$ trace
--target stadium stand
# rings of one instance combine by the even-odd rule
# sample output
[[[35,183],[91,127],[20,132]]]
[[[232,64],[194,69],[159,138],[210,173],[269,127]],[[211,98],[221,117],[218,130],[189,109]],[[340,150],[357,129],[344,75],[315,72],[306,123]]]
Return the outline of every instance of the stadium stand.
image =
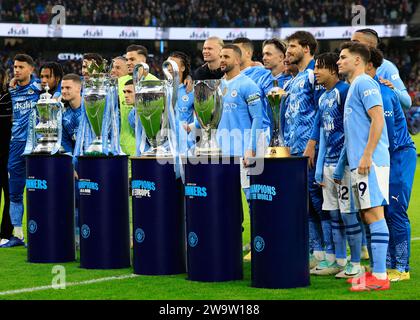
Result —
[[[392,24],[409,23],[419,1],[397,0],[356,1],[350,0],[329,0],[316,2],[307,0],[287,1],[279,1],[263,0],[256,2],[251,2],[244,0],[124,0],[115,1],[107,0],[102,1],[84,0],[63,0],[58,2],[66,8],[66,23],[80,25],[112,25],[174,27],[268,27],[274,28],[283,27],[334,26],[350,25],[353,5],[363,5],[367,12],[373,12],[367,16],[367,24]],[[2,0],[0,4],[0,22],[40,23],[45,25],[51,18],[51,8],[55,3],[51,1],[30,1]]]

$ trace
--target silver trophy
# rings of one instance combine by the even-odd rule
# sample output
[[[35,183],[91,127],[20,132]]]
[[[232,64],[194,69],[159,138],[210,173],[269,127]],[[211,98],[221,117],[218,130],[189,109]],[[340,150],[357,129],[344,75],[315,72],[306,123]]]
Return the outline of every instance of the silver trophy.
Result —
[[[217,156],[221,154],[221,150],[218,145],[215,135],[221,119],[223,109],[222,104],[222,94],[220,88],[221,80],[198,80],[194,82],[194,106],[195,114],[202,129],[202,135],[195,150],[195,154],[198,156],[202,155],[205,156]]]
[[[41,136],[37,140],[37,144],[32,153],[46,153],[51,154],[55,148],[58,141],[58,135],[61,125],[61,121],[59,118],[59,114],[63,112],[63,104],[55,99],[52,99],[52,95],[48,92],[49,88],[47,85],[45,88],[45,93],[41,94],[39,99],[36,104],[38,124],[35,127],[36,136]],[[64,152],[64,149],[60,146],[59,152]]]
[[[150,149],[142,154],[142,156],[165,157],[170,157],[172,154],[169,147],[170,119],[174,119],[174,112],[177,99],[179,80],[179,72],[177,64],[173,61],[167,60],[162,65],[166,80],[145,80],[145,77],[148,72],[148,68],[147,64],[143,63],[136,65],[133,72],[133,80],[135,87],[135,107],[148,141],[150,145]]]
[[[281,112],[284,101],[287,94],[283,89],[279,88],[276,80],[274,80],[274,87],[268,92],[267,97],[272,113],[271,119],[273,126],[273,131],[270,143],[268,147],[266,152],[265,157],[271,158],[286,157],[290,156],[290,152],[289,148],[285,146],[282,127],[281,126]]]
[[[102,144],[102,130],[105,112],[107,94],[111,83],[109,76],[105,74],[94,74],[85,79],[83,84],[84,100],[84,106],[88,120],[95,135],[94,139],[85,153],[103,153]]]

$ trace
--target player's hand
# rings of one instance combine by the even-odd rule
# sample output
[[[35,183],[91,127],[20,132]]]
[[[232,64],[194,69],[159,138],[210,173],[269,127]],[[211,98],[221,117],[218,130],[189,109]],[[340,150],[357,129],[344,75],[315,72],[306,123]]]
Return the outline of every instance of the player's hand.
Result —
[[[9,87],[13,88],[14,89],[17,85],[17,80],[14,78],[12,78],[9,83]]]
[[[186,93],[190,93],[193,89],[193,81],[190,75],[188,75],[184,81],[184,83],[183,83],[186,87]]]
[[[326,186],[324,182],[321,182],[317,183],[319,186],[324,187]]]
[[[264,66],[261,62],[257,61],[252,61],[251,66]]]
[[[77,172],[74,170],[74,177],[77,181],[79,179],[78,176]]]
[[[187,122],[183,122],[182,124],[184,129],[187,133],[190,133],[191,131],[191,129]]]
[[[394,86],[392,82],[388,80],[381,77],[379,77],[379,79],[380,83],[381,83],[387,86],[391,89],[394,90],[395,87]]]
[[[341,180],[337,179],[334,179],[334,182],[339,185],[343,184],[342,183]]]
[[[254,157],[255,157],[256,153],[255,151],[250,150],[246,150],[245,153],[243,163],[245,167],[248,167],[250,164],[249,158]]]
[[[304,151],[303,156],[308,156],[309,158],[308,165],[311,170],[314,167],[315,163],[315,149],[316,141],[312,140],[309,140]]]
[[[372,157],[368,155],[363,154],[362,158],[360,159],[358,169],[358,173],[362,175],[368,175],[372,164]]]

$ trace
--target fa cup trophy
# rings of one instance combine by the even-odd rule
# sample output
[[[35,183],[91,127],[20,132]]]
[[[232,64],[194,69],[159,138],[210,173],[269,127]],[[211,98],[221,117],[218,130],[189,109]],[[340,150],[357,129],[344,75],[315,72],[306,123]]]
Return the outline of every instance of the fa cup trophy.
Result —
[[[56,152],[54,151],[64,152],[64,150],[61,146],[60,136],[62,127],[61,120],[62,113],[64,108],[62,103],[56,100],[52,99],[52,95],[48,92],[50,87],[46,86],[45,93],[41,94],[36,106],[38,123],[35,127],[35,131],[37,144],[32,153],[42,153],[51,154]]]
[[[175,120],[175,116],[174,112],[177,99],[179,80],[179,71],[175,62],[167,60],[162,65],[166,80],[144,80],[149,68],[146,63],[136,65],[133,72],[133,81],[135,85],[135,108],[150,146],[149,150],[142,153],[142,156],[159,157],[172,157],[170,145],[171,134],[170,129],[174,129],[173,124]]]
[[[194,82],[194,106],[195,114],[202,129],[202,136],[196,148],[195,152],[197,156],[217,156],[221,154],[221,150],[217,143],[215,135],[222,116],[222,100],[221,102],[222,95],[220,87],[221,80],[198,80]]]
[[[267,97],[271,110],[272,117],[271,118],[273,125],[273,131],[270,143],[267,149],[265,157],[269,158],[273,158],[286,157],[290,156],[290,152],[289,148],[285,146],[282,127],[281,124],[281,112],[283,103],[287,93],[283,89],[279,88],[276,79],[274,82],[274,86],[267,95]]]

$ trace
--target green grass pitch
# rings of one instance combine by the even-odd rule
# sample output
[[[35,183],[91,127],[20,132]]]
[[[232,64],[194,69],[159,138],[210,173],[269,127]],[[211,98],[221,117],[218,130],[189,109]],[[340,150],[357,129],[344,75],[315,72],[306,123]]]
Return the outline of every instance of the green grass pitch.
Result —
[[[392,284],[390,291],[354,293],[349,292],[347,284],[343,281],[337,280],[332,276],[321,277],[311,276],[311,284],[308,288],[286,289],[259,289],[251,287],[251,267],[249,262],[244,262],[244,280],[220,283],[207,283],[193,282],[186,280],[186,274],[170,276],[146,276],[128,277],[133,273],[131,268],[116,270],[87,270],[79,268],[79,262],[61,264],[65,267],[67,286],[65,290],[49,289],[30,292],[33,288],[52,285],[53,276],[52,272],[53,264],[30,264],[26,262],[26,248],[20,247],[0,250],[0,299],[103,299],[143,299],[147,300],[174,299],[188,300],[192,299],[203,300],[225,299],[250,300],[256,299],[267,300],[288,299],[321,300],[325,299],[354,300],[420,299],[419,289],[420,283],[420,158],[418,158],[414,185],[412,193],[409,214],[412,223],[411,264],[411,280]],[[127,278],[115,279],[107,281],[94,283],[78,283],[80,282],[113,276],[126,276]],[[244,244],[249,242],[249,215],[245,214]],[[420,135],[413,137],[420,153]],[[12,294],[11,290],[29,289],[25,292]]]

